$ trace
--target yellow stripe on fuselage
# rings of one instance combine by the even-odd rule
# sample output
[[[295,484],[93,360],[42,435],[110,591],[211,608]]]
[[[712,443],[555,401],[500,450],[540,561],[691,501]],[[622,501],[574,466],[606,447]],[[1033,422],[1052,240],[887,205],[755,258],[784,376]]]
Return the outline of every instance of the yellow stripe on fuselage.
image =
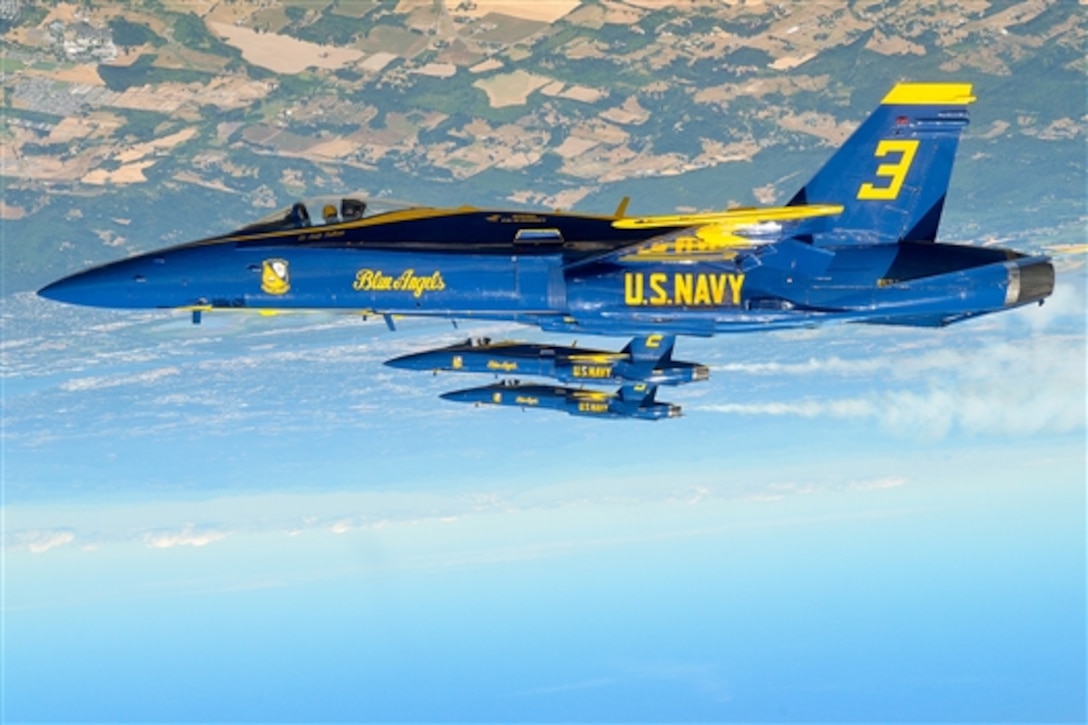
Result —
[[[727,229],[734,229],[766,222],[792,221],[825,216],[832,216],[842,213],[844,207],[840,205],[823,204],[780,207],[750,208],[695,214],[665,215],[616,219],[611,226],[620,229],[647,229],[673,227],[689,227],[713,225]]]
[[[237,234],[192,242],[185,246],[190,246],[303,236],[378,226],[403,222],[446,217],[451,217],[484,212],[499,214],[530,214],[542,217],[564,217],[605,221],[614,220],[615,216],[556,211],[542,212],[497,211],[466,206],[453,208],[417,207],[386,212],[370,217],[332,224],[316,224],[309,226],[265,232],[245,233],[244,229]]]
[[[601,401],[606,401],[611,399],[617,397],[615,393],[610,393],[601,391],[581,390],[577,390],[573,392],[573,397],[578,400]]]
[[[968,105],[977,99],[972,94],[972,83],[899,83],[891,89],[881,102],[884,105]]]
[[[626,353],[596,353],[588,354],[574,354],[569,356],[569,361],[580,363],[591,363],[604,364],[627,360],[630,356]]]

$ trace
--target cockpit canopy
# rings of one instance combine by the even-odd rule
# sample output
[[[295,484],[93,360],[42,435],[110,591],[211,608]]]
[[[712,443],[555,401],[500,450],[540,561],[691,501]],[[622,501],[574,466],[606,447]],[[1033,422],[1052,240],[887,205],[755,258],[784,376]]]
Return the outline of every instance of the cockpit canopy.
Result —
[[[246,233],[299,229],[323,225],[344,223],[404,209],[411,208],[409,205],[381,200],[366,200],[355,197],[320,196],[298,201],[289,207],[279,210],[237,230]]]

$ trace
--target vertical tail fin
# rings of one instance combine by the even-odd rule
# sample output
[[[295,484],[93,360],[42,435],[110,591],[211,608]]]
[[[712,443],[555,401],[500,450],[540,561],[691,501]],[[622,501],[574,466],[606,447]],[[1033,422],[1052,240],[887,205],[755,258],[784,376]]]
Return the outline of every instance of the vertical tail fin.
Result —
[[[649,363],[654,364],[663,360],[670,360],[676,339],[675,335],[653,334],[632,339],[622,351],[631,355],[632,363]]]
[[[651,384],[639,382],[640,383],[629,383],[622,386],[618,391],[620,399],[625,403],[630,403],[636,406],[653,403],[657,392],[657,386]]]
[[[875,110],[788,204],[795,205],[830,203],[844,205],[844,211],[835,221],[834,228],[815,237],[815,243],[825,246],[839,246],[849,244],[887,244],[902,241],[933,241],[936,235],[961,131],[968,123],[967,105],[974,101],[971,85],[962,83],[900,83],[893,87]]]

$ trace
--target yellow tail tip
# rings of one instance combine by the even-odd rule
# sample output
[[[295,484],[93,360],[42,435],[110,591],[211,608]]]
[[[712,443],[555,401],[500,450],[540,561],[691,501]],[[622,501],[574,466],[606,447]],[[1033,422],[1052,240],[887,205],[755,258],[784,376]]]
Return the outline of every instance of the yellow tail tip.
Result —
[[[883,99],[881,104],[894,105],[967,105],[977,100],[972,94],[972,83],[899,83],[893,87]]]

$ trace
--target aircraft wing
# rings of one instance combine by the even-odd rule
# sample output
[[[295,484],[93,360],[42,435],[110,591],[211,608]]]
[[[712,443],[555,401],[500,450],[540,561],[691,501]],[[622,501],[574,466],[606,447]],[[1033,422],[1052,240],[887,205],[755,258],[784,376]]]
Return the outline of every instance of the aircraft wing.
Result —
[[[782,240],[787,234],[798,234],[804,223],[838,215],[844,210],[841,205],[816,204],[785,207],[749,208],[707,213],[618,218],[611,224],[618,229],[666,229],[661,235],[573,263],[568,267],[577,267],[592,263],[673,262],[735,260],[759,248]]]
[[[743,208],[707,213],[618,218],[612,223],[613,227],[623,229],[674,228],[679,226],[696,227],[711,225],[735,229],[762,223],[791,221],[842,214],[844,207],[840,205],[824,204],[780,207]]]

